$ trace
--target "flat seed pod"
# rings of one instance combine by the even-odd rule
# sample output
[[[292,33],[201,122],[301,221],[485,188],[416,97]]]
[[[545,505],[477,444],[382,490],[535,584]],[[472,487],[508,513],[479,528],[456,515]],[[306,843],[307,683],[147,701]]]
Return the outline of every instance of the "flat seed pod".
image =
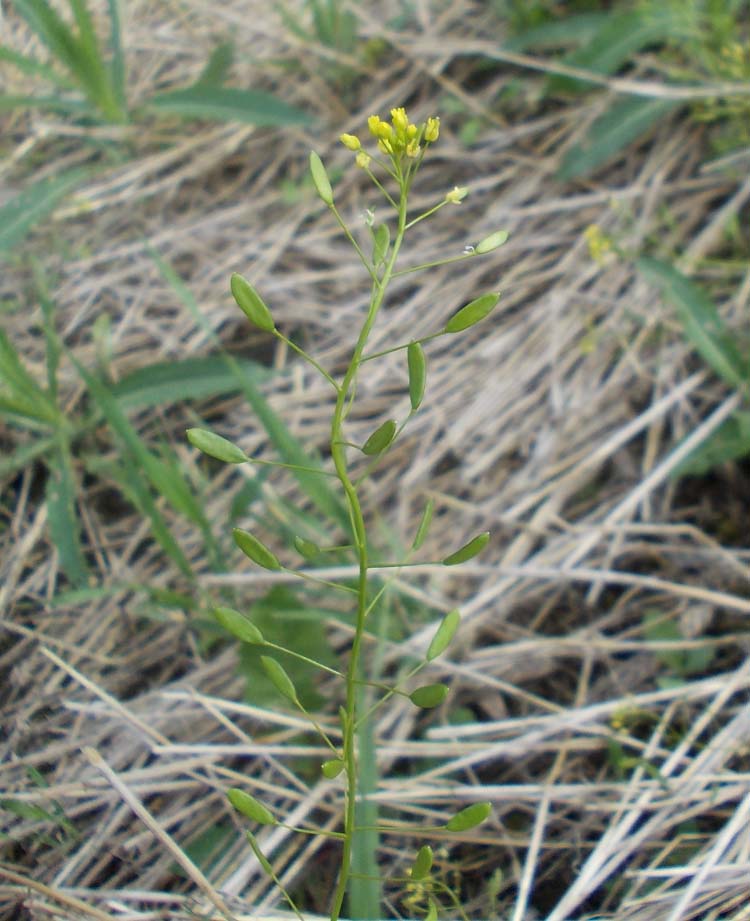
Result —
[[[412,546],[413,551],[418,550],[422,545],[429,529],[432,520],[434,508],[434,499],[429,499],[426,504]]]
[[[266,656],[261,656],[261,663],[266,674],[280,693],[286,698],[295,703],[298,699],[295,687],[291,679],[278,661],[272,657]]]
[[[462,331],[476,324],[486,317],[494,308],[498,302],[500,295],[496,293],[489,293],[479,297],[462,308],[446,323],[443,332],[448,333],[454,333]]]
[[[460,621],[460,614],[458,609],[453,609],[445,615],[434,636],[428,648],[426,655],[426,661],[432,661],[443,653],[452,640],[459,625]]]
[[[310,171],[318,194],[324,203],[330,206],[333,204],[333,194],[331,185],[324,165],[317,152],[311,151],[310,156]]]
[[[491,812],[491,804],[488,802],[479,802],[471,805],[465,808],[452,817],[445,825],[446,830],[453,832],[461,832],[469,830],[483,823],[489,816]]]
[[[416,411],[420,405],[424,396],[426,380],[426,360],[422,346],[419,342],[411,342],[408,347],[407,352],[409,379],[409,393],[412,410]]]
[[[321,767],[323,775],[328,779],[333,779],[339,775],[344,769],[344,762],[340,759],[331,759],[324,762]]]
[[[442,560],[443,565],[456,565],[465,562],[479,554],[489,542],[490,532],[485,531],[475,537],[459,549]]]
[[[371,434],[362,447],[362,452],[368,456],[375,456],[384,452],[392,442],[395,436],[397,425],[396,420],[387,420]]]
[[[281,569],[281,564],[275,555],[263,544],[258,539],[248,532],[238,528],[234,528],[232,533],[234,541],[241,551],[249,558],[263,568],[270,570],[277,570]]]
[[[441,683],[437,683],[423,686],[418,688],[409,695],[410,699],[415,706],[425,709],[430,709],[438,706],[444,701],[448,694],[449,688],[445,685]]]
[[[373,264],[377,266],[384,262],[387,255],[390,242],[390,232],[387,224],[381,224],[374,230]]]
[[[304,557],[308,559],[314,558],[316,556],[321,552],[319,546],[313,542],[300,536],[295,536],[294,542],[295,549]]]
[[[433,864],[433,853],[432,848],[428,845],[424,845],[419,850],[412,866],[410,875],[412,880],[424,880],[429,873]]]
[[[479,255],[485,254],[501,246],[507,241],[509,234],[507,230],[501,230],[493,233],[482,239],[475,247],[474,252]]]
[[[243,614],[232,608],[220,606],[214,609],[212,613],[216,620],[231,634],[243,642],[262,646],[265,642],[262,632]]]
[[[262,825],[276,825],[277,821],[271,812],[265,806],[252,796],[239,788],[230,788],[227,792],[227,797],[234,808],[243,815]]]
[[[230,441],[208,430],[199,428],[191,428],[186,431],[189,442],[203,453],[226,463],[239,464],[249,461],[249,457],[237,446]]]
[[[264,331],[271,332],[275,331],[275,324],[269,309],[251,284],[240,274],[235,273],[231,276],[230,289],[236,302],[250,322]]]

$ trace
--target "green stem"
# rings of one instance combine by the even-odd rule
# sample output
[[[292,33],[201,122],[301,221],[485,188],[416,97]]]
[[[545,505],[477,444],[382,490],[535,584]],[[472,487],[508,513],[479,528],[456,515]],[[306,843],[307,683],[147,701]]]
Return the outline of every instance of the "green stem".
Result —
[[[339,921],[351,874],[358,779],[358,771],[355,749],[356,709],[360,656],[368,607],[367,595],[368,581],[368,549],[365,525],[357,490],[348,473],[346,455],[342,430],[348,394],[355,381],[362,359],[362,355],[387,289],[404,236],[406,225],[407,187],[402,182],[398,211],[398,228],[390,255],[380,280],[370,271],[373,283],[369,310],[355,346],[352,358],[338,393],[331,428],[331,453],[335,469],[345,493],[351,521],[359,570],[356,626],[346,677],[346,699],[343,743],[342,747],[347,783],[344,822],[344,839],[340,870],[333,899],[330,917],[331,921]],[[351,234],[345,229],[348,237],[352,240]]]

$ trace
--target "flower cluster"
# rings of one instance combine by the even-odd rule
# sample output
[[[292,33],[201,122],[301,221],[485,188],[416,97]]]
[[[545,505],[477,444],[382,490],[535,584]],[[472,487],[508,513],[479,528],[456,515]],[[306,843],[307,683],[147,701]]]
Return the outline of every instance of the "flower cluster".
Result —
[[[397,164],[405,157],[409,160],[416,160],[423,154],[426,146],[436,141],[439,135],[440,119],[432,116],[419,126],[409,121],[405,108],[399,107],[391,110],[391,122],[386,121],[375,115],[369,116],[368,125],[370,133],[377,141],[379,150],[390,157]],[[362,168],[368,168],[372,157],[363,150],[361,141],[357,136],[350,134],[342,134],[339,139],[349,149],[357,154],[355,163]]]

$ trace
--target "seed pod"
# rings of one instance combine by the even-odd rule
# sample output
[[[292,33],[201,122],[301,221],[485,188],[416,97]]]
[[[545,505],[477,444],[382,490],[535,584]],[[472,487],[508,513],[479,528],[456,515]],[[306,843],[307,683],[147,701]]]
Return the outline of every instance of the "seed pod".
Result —
[[[293,541],[295,548],[301,555],[307,559],[315,558],[321,551],[319,546],[313,542],[300,536],[295,536]]]
[[[416,411],[420,405],[424,396],[426,380],[426,360],[422,346],[419,342],[411,342],[407,348],[407,352],[409,379],[409,391],[412,410]]]
[[[329,206],[333,205],[333,194],[331,185],[324,165],[317,152],[311,151],[309,161],[312,178],[319,196],[324,203]]]
[[[394,439],[396,432],[397,424],[395,420],[387,420],[371,434],[362,447],[362,452],[368,456],[374,456],[382,454],[388,447]]]
[[[381,224],[374,230],[373,264],[376,266],[380,265],[386,258],[390,241],[390,232],[387,224]]]
[[[235,273],[231,276],[230,288],[235,301],[252,324],[265,331],[272,333],[275,329],[275,325],[269,309],[251,284],[240,274]]]
[[[209,430],[198,428],[189,428],[186,433],[189,442],[203,453],[226,463],[239,464],[249,461],[249,457],[237,446],[230,441]]]
[[[425,709],[430,709],[439,706],[445,699],[450,690],[445,684],[439,683],[422,686],[418,688],[409,695],[411,702],[416,706]]]
[[[475,254],[480,255],[488,253],[504,244],[507,240],[509,236],[508,230],[501,230],[493,233],[482,239],[476,246],[474,250]]]
[[[426,661],[430,662],[441,655],[451,642],[460,623],[460,614],[458,609],[454,609],[446,614],[433,637],[426,654]]]
[[[259,628],[240,612],[228,607],[221,606],[214,609],[212,613],[221,626],[238,639],[244,642],[256,645],[262,645],[266,642]]]
[[[234,541],[241,551],[249,558],[263,568],[270,570],[277,570],[281,569],[281,564],[275,555],[261,542],[254,536],[248,532],[238,528],[234,528],[232,533]]]
[[[447,566],[460,564],[469,560],[479,554],[489,542],[490,532],[486,531],[479,534],[459,549],[442,560],[443,565]]]
[[[437,906],[435,902],[432,898],[428,898],[429,906],[428,912],[423,921],[438,921],[438,911]]]
[[[424,845],[419,850],[412,866],[410,876],[412,880],[422,880],[426,878],[432,868],[433,862],[433,853],[432,848],[428,845]]]
[[[277,821],[271,812],[265,806],[252,796],[239,788],[230,788],[227,792],[227,797],[234,808],[243,815],[262,825],[276,825]]]
[[[421,547],[427,534],[433,516],[434,506],[434,499],[429,499],[426,504],[412,546],[412,550],[415,551]]]
[[[261,656],[261,663],[266,674],[280,693],[292,702],[296,703],[298,699],[297,693],[294,684],[286,672],[277,660],[268,656]]]
[[[345,766],[343,760],[336,758],[338,759],[331,759],[324,762],[321,769],[324,776],[328,779],[333,779],[339,775],[343,770]]]
[[[448,333],[454,333],[462,331],[476,324],[486,317],[494,308],[498,302],[500,295],[496,293],[489,293],[479,297],[462,308],[446,323],[443,332]]]
[[[471,805],[465,808],[452,817],[444,826],[446,830],[453,832],[462,832],[473,828],[484,822],[489,816],[491,812],[491,804],[488,802],[479,802]]]

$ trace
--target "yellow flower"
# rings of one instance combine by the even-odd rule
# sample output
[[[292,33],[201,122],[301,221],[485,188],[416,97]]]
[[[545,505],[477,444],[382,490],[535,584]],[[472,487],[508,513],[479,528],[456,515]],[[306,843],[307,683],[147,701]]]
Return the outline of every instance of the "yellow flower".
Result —
[[[381,123],[381,119],[376,115],[371,115],[368,119],[368,127],[372,135],[377,138],[379,137],[379,127]]]
[[[437,140],[439,136],[439,131],[440,121],[439,117],[430,117],[426,121],[424,138],[426,142],[431,143]]]
[[[404,107],[391,109],[391,115],[393,127],[398,135],[405,136],[409,125],[408,118]]]
[[[364,151],[360,150],[357,154],[355,158],[355,162],[358,167],[363,169],[367,169],[371,161],[371,157]]]
[[[421,149],[420,145],[416,141],[412,140],[407,144],[406,149],[406,155],[411,158],[415,158],[419,156]]]
[[[361,147],[361,143],[358,137],[354,135],[344,133],[340,135],[340,140],[350,151],[358,151]]]

